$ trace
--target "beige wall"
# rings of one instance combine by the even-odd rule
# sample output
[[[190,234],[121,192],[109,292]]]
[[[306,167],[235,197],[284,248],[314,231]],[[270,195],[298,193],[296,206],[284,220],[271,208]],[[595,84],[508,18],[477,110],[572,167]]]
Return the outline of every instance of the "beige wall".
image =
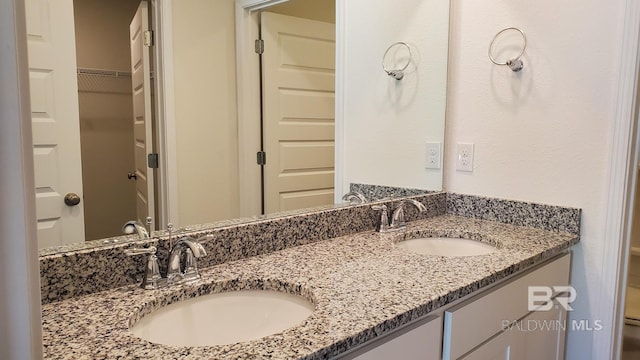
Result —
[[[239,213],[237,133],[235,61],[235,13],[233,0],[190,0],[173,2],[176,130],[180,225],[209,222],[237,217]]]
[[[271,7],[267,11],[280,14],[304,18],[331,23],[335,23],[336,11],[335,0],[290,0],[290,1]]]
[[[135,182],[127,179],[126,174],[134,170],[133,153],[133,134],[131,88],[131,78],[120,79],[90,76],[79,76],[79,100],[85,219],[85,238],[89,240],[118,235],[124,222],[135,218]],[[129,25],[140,0],[75,0],[74,4],[76,35],[77,61],[78,67],[126,71],[130,72]]]
[[[77,67],[88,67],[105,68],[124,71],[130,71],[129,43],[129,25],[141,0],[74,0],[74,6],[76,33],[77,57]]]

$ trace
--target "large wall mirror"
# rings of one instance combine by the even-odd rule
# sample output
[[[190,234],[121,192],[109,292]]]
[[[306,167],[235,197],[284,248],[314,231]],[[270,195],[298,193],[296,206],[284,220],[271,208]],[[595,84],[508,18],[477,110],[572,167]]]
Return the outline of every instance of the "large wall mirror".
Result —
[[[335,204],[355,183],[434,191],[442,190],[441,150],[438,154],[439,168],[427,165],[431,156],[426,145],[444,148],[449,11],[449,0],[408,0],[401,5],[389,0],[297,0],[281,1],[245,0],[26,0],[36,181],[38,240],[42,251],[120,235],[124,222],[152,217],[154,229],[163,229],[171,221],[179,228],[191,225],[274,214],[285,211]],[[411,52],[392,51],[391,63],[410,62],[401,81],[385,74],[381,65],[386,48],[399,40],[407,43]]]

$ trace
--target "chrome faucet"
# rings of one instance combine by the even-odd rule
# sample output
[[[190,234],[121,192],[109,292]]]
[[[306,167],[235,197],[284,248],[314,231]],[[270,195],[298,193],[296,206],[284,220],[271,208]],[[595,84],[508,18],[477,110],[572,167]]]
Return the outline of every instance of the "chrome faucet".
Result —
[[[150,237],[151,231],[150,227],[152,223],[152,218],[147,216],[146,221],[146,226],[144,226],[139,222],[134,220],[126,222],[123,226],[121,231],[125,234],[132,234],[137,233],[140,240],[149,239]]]
[[[389,223],[388,209],[386,205],[376,205],[372,206],[372,209],[381,211],[380,222],[377,228],[377,232],[386,232],[406,229],[406,222],[404,212],[404,204],[410,204],[414,206],[422,213],[428,209],[420,202],[413,199],[402,199],[397,208],[393,211],[390,224]]]
[[[352,191],[347,193],[343,195],[342,200],[344,201],[348,201],[350,205],[362,204],[367,202],[367,200],[365,196],[361,193],[356,191]]]
[[[197,279],[201,277],[198,270],[197,259],[207,255],[206,251],[201,242],[211,240],[213,235],[206,235],[197,239],[190,237],[184,237],[180,239],[171,247],[168,261],[167,274],[166,278],[162,278],[159,270],[158,259],[156,255],[157,248],[153,246],[146,248],[135,248],[125,250],[125,254],[129,256],[141,255],[145,254],[148,255],[145,271],[142,282],[140,286],[145,289],[156,289],[170,285]]]
[[[173,247],[170,252],[168,263],[167,276],[167,282],[172,283],[197,279],[200,277],[197,265],[197,259],[207,255],[205,248],[200,241],[212,239],[212,235],[206,235],[197,239],[189,237],[184,237],[178,240]]]
[[[414,206],[418,209],[421,214],[427,211],[426,207],[420,202],[416,200],[412,199],[403,199],[398,206],[393,212],[390,227],[391,230],[401,230],[406,228],[406,222],[404,212],[404,204],[409,204]]]

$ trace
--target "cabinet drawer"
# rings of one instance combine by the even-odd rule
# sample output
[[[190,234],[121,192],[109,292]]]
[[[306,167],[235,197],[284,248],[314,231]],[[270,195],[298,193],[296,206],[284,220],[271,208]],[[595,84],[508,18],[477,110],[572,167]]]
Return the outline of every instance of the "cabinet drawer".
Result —
[[[431,315],[379,339],[341,358],[341,359],[368,360],[386,360],[391,359],[414,360],[437,360],[441,359],[442,332],[442,317]]]
[[[528,286],[564,286],[569,285],[570,253],[509,282],[487,293],[471,299],[446,311],[444,315],[444,331],[443,360],[457,359],[502,330],[508,324],[525,316],[529,313],[528,308]]]

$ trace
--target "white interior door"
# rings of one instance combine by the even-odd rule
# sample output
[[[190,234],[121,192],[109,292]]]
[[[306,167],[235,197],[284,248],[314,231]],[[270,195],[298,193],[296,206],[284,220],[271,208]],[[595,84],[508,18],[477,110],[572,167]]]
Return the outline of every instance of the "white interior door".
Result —
[[[79,121],[77,77],[73,0],[26,0],[26,13],[34,151],[36,194],[36,206],[38,226],[38,239],[39,247],[46,247],[81,242],[85,241],[83,202],[69,206],[65,202],[65,196],[76,194],[79,201],[83,197]]]
[[[266,213],[330,204],[334,203],[335,75],[335,24],[327,23],[265,12],[261,16],[261,27],[265,50],[262,57],[263,83],[263,114],[264,148],[266,155],[264,182],[264,196]]]
[[[131,57],[132,77],[135,160],[136,188],[136,207],[138,221],[144,224],[148,216],[153,217],[155,209],[154,188],[154,169],[148,167],[148,155],[153,153],[151,86],[150,49],[149,20],[149,10],[147,1],[142,1],[130,25]],[[155,224],[152,224],[152,229],[155,229]]]

